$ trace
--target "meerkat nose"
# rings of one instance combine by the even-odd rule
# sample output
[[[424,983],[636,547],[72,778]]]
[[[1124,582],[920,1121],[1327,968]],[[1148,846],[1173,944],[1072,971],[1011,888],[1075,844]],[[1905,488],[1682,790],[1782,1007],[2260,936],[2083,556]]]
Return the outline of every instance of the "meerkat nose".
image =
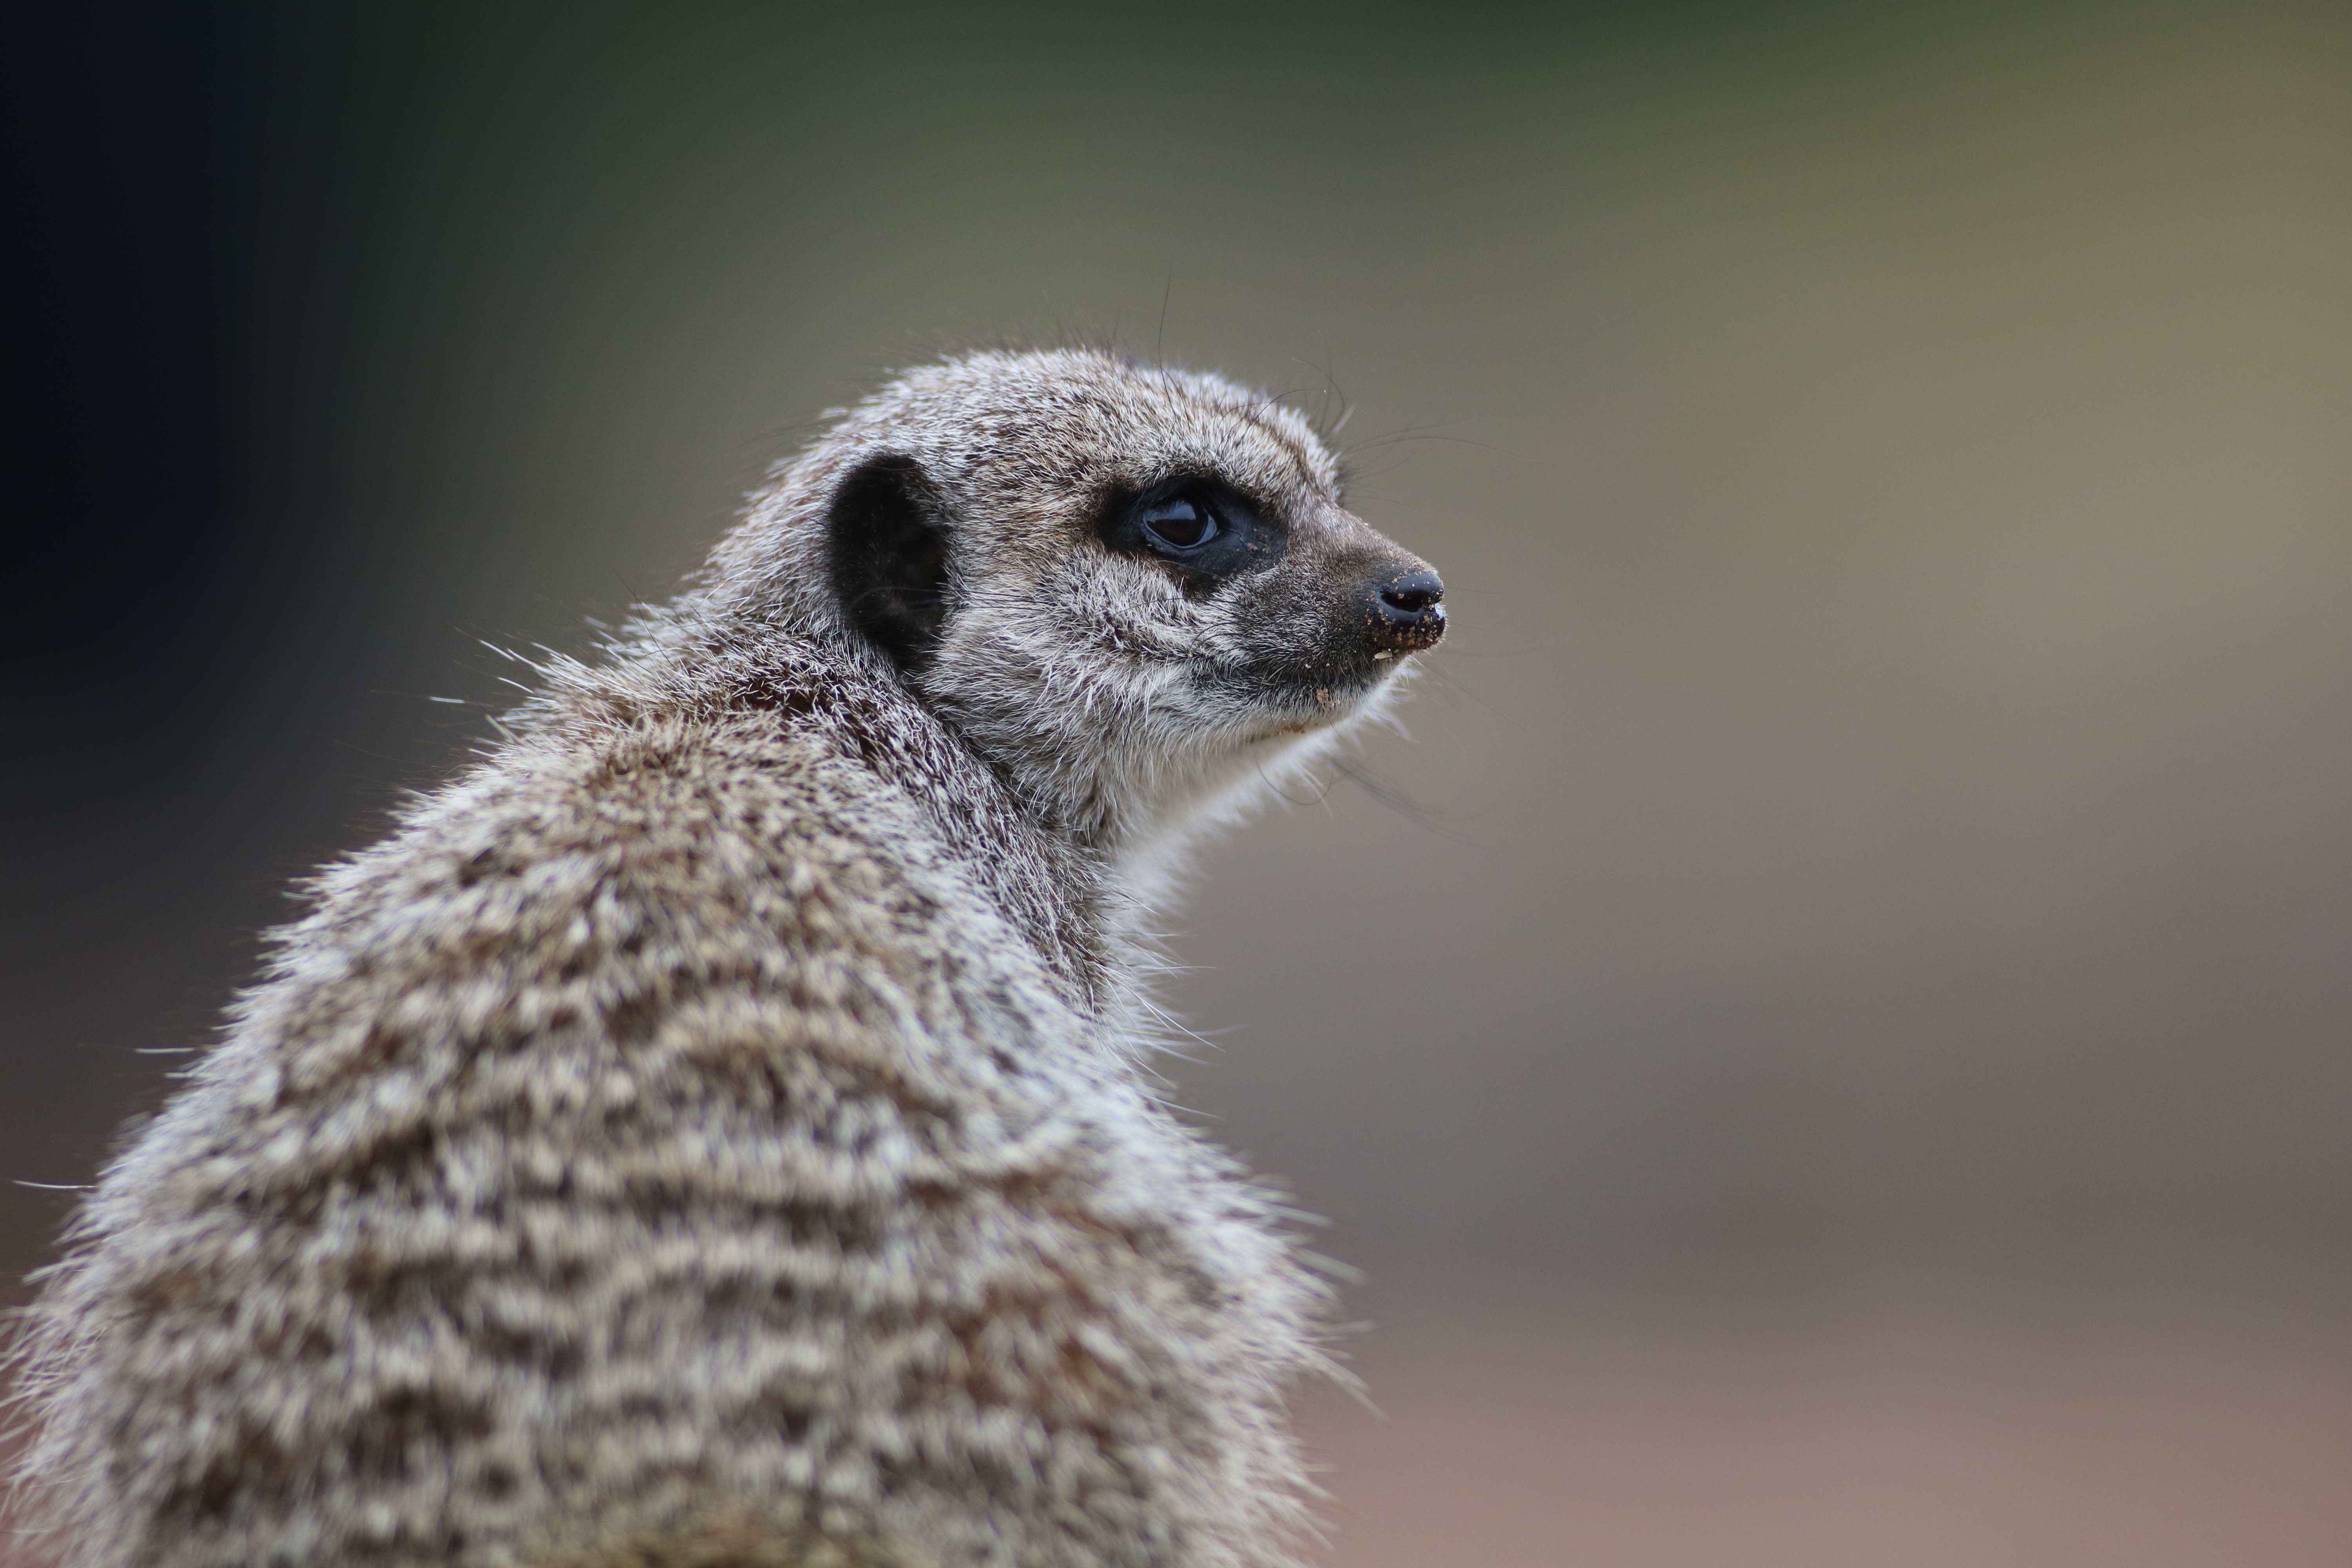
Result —
[[[1446,617],[1441,603],[1444,588],[1437,573],[1424,566],[1406,573],[1376,586],[1369,596],[1370,639],[1384,651],[1416,652],[1435,645],[1444,634]]]

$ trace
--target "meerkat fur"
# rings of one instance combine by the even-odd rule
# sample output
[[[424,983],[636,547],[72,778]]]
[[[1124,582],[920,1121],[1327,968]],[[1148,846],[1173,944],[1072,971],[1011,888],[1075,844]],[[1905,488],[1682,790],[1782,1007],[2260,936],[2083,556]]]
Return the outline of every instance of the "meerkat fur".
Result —
[[[1192,837],[1300,772],[1391,698],[1397,671],[1444,631],[1435,574],[1346,511],[1332,454],[1287,407],[1216,377],[1062,350],[981,353],[914,370],[875,393],[774,475],[683,595],[639,616],[594,665],[554,660],[502,743],[404,813],[383,843],[326,870],[215,1047],[88,1194],[20,1338],[22,1552],[73,1568],[1280,1568],[1301,1540],[1303,1477],[1282,1413],[1286,1389],[1316,1368],[1322,1298],[1274,1198],[1172,1114],[1155,1091],[1150,928]]]

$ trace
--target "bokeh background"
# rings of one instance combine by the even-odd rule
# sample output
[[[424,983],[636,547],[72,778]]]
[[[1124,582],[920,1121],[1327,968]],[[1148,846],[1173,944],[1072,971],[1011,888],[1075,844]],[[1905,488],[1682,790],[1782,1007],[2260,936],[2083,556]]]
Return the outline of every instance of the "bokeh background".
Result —
[[[1772,5],[1404,9],[699,5],[73,6],[31,23],[12,395],[0,1160],[11,1183],[79,1184],[210,1022],[305,867],[369,838],[401,789],[430,784],[514,696],[484,641],[578,650],[634,600],[665,593],[808,421],[907,361],[999,339],[1108,341],[1287,389],[1356,449],[1356,509],[1445,572],[1455,628],[1404,718],[1352,771],[1217,848],[1175,931],[1181,1009],[1207,1037],[1171,1068],[1181,1100],[1330,1222],[1320,1245],[1360,1269],[1351,1353],[1372,1403],[1318,1394],[1303,1408],[1331,1494],[1333,1568],[1516,1563],[1627,1568],[2056,1568],[2352,1562],[2352,12],[2282,4]],[[0,1186],[0,1260],[12,1285],[49,1247],[65,1197]]]

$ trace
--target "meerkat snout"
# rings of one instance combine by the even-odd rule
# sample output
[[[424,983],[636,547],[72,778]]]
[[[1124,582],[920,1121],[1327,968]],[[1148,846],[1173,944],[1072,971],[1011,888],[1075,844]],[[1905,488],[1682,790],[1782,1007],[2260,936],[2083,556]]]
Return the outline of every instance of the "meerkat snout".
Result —
[[[1423,565],[1377,585],[1367,593],[1369,635],[1378,647],[1391,659],[1397,653],[1420,652],[1434,646],[1445,633],[1445,616],[1442,604],[1444,584],[1434,571]]]

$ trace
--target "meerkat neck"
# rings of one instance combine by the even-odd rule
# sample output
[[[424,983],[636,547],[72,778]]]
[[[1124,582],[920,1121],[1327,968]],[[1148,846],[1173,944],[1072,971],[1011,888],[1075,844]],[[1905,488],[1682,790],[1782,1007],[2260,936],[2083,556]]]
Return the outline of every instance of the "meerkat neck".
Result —
[[[1118,1005],[1128,990],[1139,900],[1103,845],[1068,831],[1024,793],[1021,781],[943,722],[889,670],[840,639],[777,628],[692,623],[674,605],[647,621],[600,667],[572,664],[546,670],[550,697],[525,715],[528,724],[544,730],[613,730],[675,720],[719,724],[748,720],[761,729],[779,724],[823,747],[837,765],[850,765],[915,808],[937,836],[945,866],[976,883],[1066,984],[1068,1000],[1098,1016]]]

